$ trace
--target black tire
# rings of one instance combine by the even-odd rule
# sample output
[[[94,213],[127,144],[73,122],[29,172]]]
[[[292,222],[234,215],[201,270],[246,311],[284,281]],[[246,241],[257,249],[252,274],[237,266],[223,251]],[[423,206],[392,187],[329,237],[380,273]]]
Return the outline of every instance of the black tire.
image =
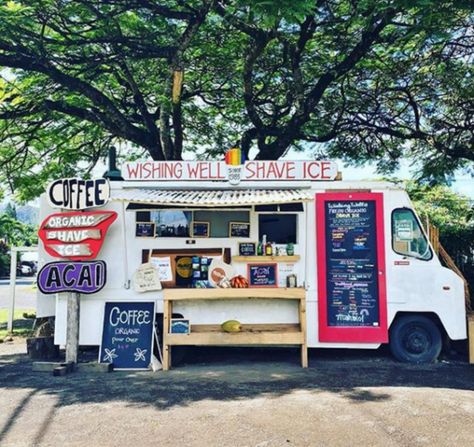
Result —
[[[393,355],[396,359],[402,362],[413,363],[430,363],[436,361],[442,349],[442,337],[439,329],[435,323],[430,319],[424,316],[418,315],[401,316],[393,323],[390,332],[390,348]]]

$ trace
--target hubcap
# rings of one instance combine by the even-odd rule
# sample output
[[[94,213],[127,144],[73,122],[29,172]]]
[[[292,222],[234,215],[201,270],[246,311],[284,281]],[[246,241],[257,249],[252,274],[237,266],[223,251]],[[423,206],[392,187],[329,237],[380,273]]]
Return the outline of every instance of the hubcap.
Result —
[[[403,339],[403,345],[407,351],[413,354],[421,354],[429,349],[431,342],[429,335],[423,328],[417,327],[408,328]]]

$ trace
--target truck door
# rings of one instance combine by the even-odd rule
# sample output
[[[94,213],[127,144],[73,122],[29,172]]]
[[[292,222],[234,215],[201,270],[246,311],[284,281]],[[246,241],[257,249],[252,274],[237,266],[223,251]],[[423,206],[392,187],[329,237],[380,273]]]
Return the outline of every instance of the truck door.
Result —
[[[318,288],[318,312],[319,340],[323,342],[383,343],[388,341],[385,270],[383,193],[358,193],[343,192],[339,193],[316,193],[316,225]]]

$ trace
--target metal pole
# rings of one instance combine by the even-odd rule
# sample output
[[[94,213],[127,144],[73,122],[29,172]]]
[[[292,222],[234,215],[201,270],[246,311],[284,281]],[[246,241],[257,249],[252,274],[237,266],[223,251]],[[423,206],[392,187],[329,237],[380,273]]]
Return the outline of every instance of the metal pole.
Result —
[[[72,362],[77,365],[79,345],[79,331],[80,309],[80,293],[68,293],[67,306],[66,351],[66,362]]]
[[[11,251],[10,277],[10,298],[9,315],[7,329],[9,333],[13,333],[13,327],[15,304],[15,297],[16,279],[17,257],[17,252],[16,248],[12,248]]]

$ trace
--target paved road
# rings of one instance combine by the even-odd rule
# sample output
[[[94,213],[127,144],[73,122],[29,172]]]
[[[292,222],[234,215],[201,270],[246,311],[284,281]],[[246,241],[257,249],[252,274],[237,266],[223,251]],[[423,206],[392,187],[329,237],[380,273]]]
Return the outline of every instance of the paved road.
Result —
[[[0,344],[0,444],[4,447],[29,446],[161,446],[217,447],[348,446],[474,446],[474,368],[459,360],[450,360],[431,365],[414,366],[396,363],[382,352],[354,354],[346,351],[312,351],[310,355],[310,369],[304,370],[298,367],[298,353],[291,350],[195,350],[195,355],[184,364],[168,372],[116,372],[109,374],[80,371],[69,376],[52,378],[51,374],[31,372],[31,363],[25,355],[19,354],[25,348]]]
[[[19,284],[16,286],[15,297],[15,309],[36,309],[36,289],[33,288],[31,280],[28,284]],[[9,308],[10,304],[10,292],[9,285],[0,285],[0,309]]]
[[[16,284],[19,285],[30,285],[34,283],[35,279],[35,277],[21,277],[16,279]],[[9,287],[10,283],[10,279],[0,279],[0,288],[5,287],[5,286]]]

